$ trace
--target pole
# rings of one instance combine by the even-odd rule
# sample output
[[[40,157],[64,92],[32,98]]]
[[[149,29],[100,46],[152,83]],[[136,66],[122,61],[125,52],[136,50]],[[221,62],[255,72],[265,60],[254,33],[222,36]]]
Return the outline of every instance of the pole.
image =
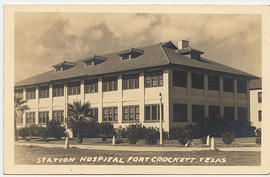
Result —
[[[162,94],[161,93],[159,94],[160,98],[160,106],[159,104],[160,108],[159,110],[160,110],[159,114],[160,113],[159,117],[160,115],[160,145],[163,145],[163,138],[162,133],[163,135],[162,130],[163,132],[162,125]]]

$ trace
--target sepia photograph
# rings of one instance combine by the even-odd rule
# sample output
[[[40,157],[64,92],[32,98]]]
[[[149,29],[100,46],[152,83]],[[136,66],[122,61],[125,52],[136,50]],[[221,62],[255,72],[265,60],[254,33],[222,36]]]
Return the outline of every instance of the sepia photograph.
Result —
[[[5,10],[7,22],[4,27],[9,27],[10,31],[5,30],[8,57],[4,58],[11,70],[5,73],[5,79],[12,78],[9,82],[9,87],[5,91],[5,100],[10,100],[9,108],[5,110],[5,136],[6,152],[13,155],[7,157],[15,167],[5,171],[9,174],[119,174],[171,174],[254,173],[268,173],[262,170],[262,137],[264,117],[262,107],[263,102],[262,79],[263,18],[261,13],[235,11],[230,13],[220,13],[218,9],[206,13],[198,11],[191,13],[179,11],[188,7],[178,7],[142,6],[142,10],[136,6],[112,6],[110,11],[110,6],[92,7],[87,6],[81,11],[71,6],[61,9],[61,5],[49,6],[43,9],[42,4],[35,9],[35,5],[23,6],[9,5]],[[61,172],[49,171],[57,166],[61,167]],[[221,171],[209,171],[210,167]],[[232,167],[235,172],[225,171]],[[45,166],[49,169],[37,171]],[[140,172],[140,167],[148,169]]]

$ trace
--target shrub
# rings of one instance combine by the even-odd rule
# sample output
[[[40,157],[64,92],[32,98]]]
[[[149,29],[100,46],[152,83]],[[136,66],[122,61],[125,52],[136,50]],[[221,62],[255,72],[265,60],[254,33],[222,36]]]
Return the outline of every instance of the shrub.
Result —
[[[51,137],[53,137],[57,139],[58,140],[60,140],[65,134],[65,128],[61,126],[59,122],[54,120],[52,120],[48,122],[47,125],[48,136]]]
[[[255,141],[257,145],[258,143],[260,146],[261,142],[261,137],[256,137]]]
[[[114,131],[114,136],[116,136],[116,144],[118,144],[122,142],[123,142],[126,137],[126,129],[121,127],[121,125],[119,128],[115,128]]]
[[[189,125],[184,128],[180,127],[174,129],[174,134],[175,138],[179,141],[180,144],[185,145],[188,141],[188,140],[192,139],[192,129],[190,128],[193,128]]]
[[[32,126],[28,127],[29,135],[30,136],[39,136],[39,126],[35,125],[30,125]]]
[[[21,128],[18,130],[18,136],[19,136],[26,140],[26,137],[29,136],[29,129],[25,127]]]
[[[43,140],[47,141],[47,139],[49,136],[49,132],[47,127],[39,127],[39,135]]]
[[[255,133],[256,127],[252,126],[251,122],[242,121],[238,121],[236,120],[231,122],[230,123],[229,128],[231,131],[232,132],[237,136],[235,137],[254,137],[255,135]]]
[[[163,131],[162,134],[164,136],[162,136],[164,140],[170,139],[169,138],[169,132],[165,131]]]
[[[160,132],[156,129],[152,127],[150,127],[146,129],[145,132],[144,139],[145,137],[145,143],[148,144],[152,145],[156,144],[159,137],[160,136]]]
[[[136,144],[137,140],[140,139],[144,138],[144,134],[146,130],[146,128],[140,124],[133,124],[129,125],[126,129],[126,136],[130,144]]]
[[[231,144],[235,139],[234,138],[234,134],[230,132],[226,132],[223,136],[222,134],[222,139],[225,144]]]
[[[114,132],[113,125],[111,123],[107,122],[102,122],[98,124],[98,132],[100,137],[102,137],[102,141],[106,141],[108,137],[112,137]]]

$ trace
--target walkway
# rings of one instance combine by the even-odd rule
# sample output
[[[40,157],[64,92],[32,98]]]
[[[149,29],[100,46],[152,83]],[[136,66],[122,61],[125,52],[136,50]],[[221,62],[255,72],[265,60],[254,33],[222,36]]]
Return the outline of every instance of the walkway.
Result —
[[[134,146],[108,145],[101,145],[103,146],[95,145],[83,145],[80,144],[76,145],[70,145],[70,148],[88,149],[91,150],[98,150],[117,151],[206,151],[210,149],[207,147],[164,147],[150,146],[146,146],[142,147]],[[216,147],[221,151],[249,151],[260,152],[262,148],[258,147]],[[15,142],[15,145],[22,145],[31,146],[29,145],[44,147],[53,148],[57,147],[60,148],[64,148],[64,144],[55,144],[33,143]]]

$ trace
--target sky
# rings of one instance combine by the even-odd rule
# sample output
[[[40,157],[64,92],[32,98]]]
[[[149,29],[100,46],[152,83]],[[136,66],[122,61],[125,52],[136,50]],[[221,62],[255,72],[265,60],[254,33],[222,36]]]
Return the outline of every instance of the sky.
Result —
[[[64,60],[69,61],[74,61],[86,58],[95,55],[101,55],[107,53],[117,52],[132,47],[140,47],[154,44],[166,41],[172,41],[176,46],[180,40],[189,40],[191,47],[205,52],[204,57],[212,60],[241,70],[257,76],[261,76],[261,18],[259,15],[209,14],[139,14],[132,13],[128,14],[110,14],[101,13],[97,14],[89,13],[44,13],[39,12],[23,13],[16,13],[15,18],[15,82],[25,79],[52,69],[52,65],[56,64]]]

